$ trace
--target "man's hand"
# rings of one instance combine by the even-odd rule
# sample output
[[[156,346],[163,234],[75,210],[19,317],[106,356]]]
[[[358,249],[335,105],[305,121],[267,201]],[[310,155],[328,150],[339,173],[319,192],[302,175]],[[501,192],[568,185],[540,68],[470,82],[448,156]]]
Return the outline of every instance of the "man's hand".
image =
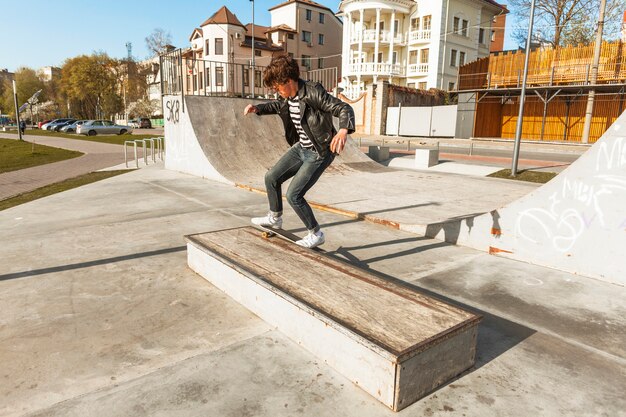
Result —
[[[343,128],[338,131],[338,132],[333,138],[331,142],[330,147],[331,152],[336,152],[338,155],[344,148],[344,146],[347,139],[348,130],[344,128]]]
[[[244,116],[248,114],[249,113],[256,113],[258,112],[258,108],[255,106],[251,104],[248,104],[244,110]]]

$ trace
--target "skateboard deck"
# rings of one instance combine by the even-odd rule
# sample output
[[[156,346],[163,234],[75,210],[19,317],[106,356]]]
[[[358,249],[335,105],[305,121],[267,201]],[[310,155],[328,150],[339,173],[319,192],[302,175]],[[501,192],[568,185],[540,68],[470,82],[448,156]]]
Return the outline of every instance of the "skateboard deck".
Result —
[[[295,242],[302,238],[286,230],[282,229],[275,228],[270,226],[264,226],[252,224],[253,227],[261,231],[261,236],[266,239],[276,236],[283,239],[295,244]],[[323,251],[318,247],[312,249],[316,251]]]

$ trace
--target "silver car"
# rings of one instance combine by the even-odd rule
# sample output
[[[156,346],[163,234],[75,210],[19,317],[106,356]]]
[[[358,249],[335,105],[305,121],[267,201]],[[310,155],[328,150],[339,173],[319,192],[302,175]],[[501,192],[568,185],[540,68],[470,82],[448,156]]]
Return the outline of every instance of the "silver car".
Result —
[[[59,129],[60,132],[69,133],[74,133],[79,125],[82,125],[87,120],[78,120],[70,124],[68,124],[64,126]]]
[[[133,129],[129,126],[123,125],[118,125],[108,120],[90,120],[76,127],[76,133],[90,136],[94,136],[98,134],[104,134],[102,135],[111,134],[122,134],[131,133]]]

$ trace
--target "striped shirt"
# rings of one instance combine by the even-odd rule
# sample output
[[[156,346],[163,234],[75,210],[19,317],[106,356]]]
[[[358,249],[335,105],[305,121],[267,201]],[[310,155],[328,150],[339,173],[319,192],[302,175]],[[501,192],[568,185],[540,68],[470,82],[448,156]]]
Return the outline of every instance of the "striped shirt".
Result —
[[[288,102],[290,115],[297,132],[299,136],[299,140],[302,147],[307,148],[312,148],[313,144],[311,140],[303,129],[301,123],[301,118],[299,102],[299,97],[296,95],[295,97],[287,99]]]

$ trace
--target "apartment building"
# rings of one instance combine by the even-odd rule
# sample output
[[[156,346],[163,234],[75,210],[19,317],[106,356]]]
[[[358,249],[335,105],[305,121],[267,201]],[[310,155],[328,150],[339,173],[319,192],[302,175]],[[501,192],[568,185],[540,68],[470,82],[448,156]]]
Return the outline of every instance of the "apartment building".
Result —
[[[271,16],[271,26],[269,34],[274,43],[283,46],[288,54],[300,61],[301,65],[308,71],[336,67],[340,78],[341,63],[343,23],[329,8],[310,0],[289,0],[269,9]]]
[[[342,23],[329,8],[309,0],[289,0],[269,9],[271,18],[271,27],[250,24],[244,25],[226,6],[222,7],[193,31],[189,39],[191,46],[183,55],[186,64],[184,83],[186,93],[202,94],[208,90],[212,93],[231,92],[238,90],[247,90],[252,85],[256,94],[263,94],[258,88],[262,87],[261,76],[261,67],[268,65],[272,57],[278,54],[289,54],[300,62],[302,71],[308,71],[336,67],[331,87],[336,86],[341,64],[341,47]],[[253,48],[255,69],[251,70]]]
[[[343,0],[340,5],[340,14],[344,19],[343,37],[342,86],[346,96],[356,98],[371,84],[383,80],[398,85],[422,89],[437,88],[447,90],[456,90],[458,68],[466,63],[489,55],[494,17],[507,13],[506,8],[492,0]]]

